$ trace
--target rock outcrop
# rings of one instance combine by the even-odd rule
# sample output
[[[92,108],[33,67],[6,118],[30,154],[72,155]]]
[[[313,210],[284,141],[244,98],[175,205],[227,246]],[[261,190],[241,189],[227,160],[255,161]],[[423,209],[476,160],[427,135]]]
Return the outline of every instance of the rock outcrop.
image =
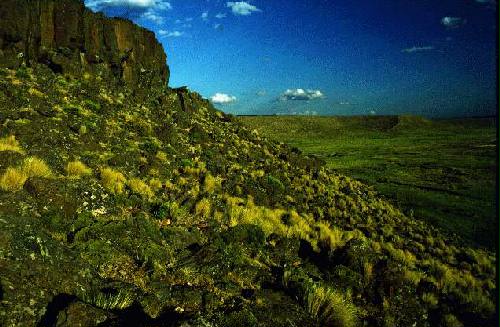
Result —
[[[135,88],[163,87],[168,84],[169,72],[163,47],[156,39],[154,33],[138,26],[127,20],[107,17],[98,13],[94,13],[86,8],[82,0],[2,0],[0,7],[0,67],[16,68],[24,63],[28,65],[45,64],[55,72],[79,75],[87,72],[124,83]]]

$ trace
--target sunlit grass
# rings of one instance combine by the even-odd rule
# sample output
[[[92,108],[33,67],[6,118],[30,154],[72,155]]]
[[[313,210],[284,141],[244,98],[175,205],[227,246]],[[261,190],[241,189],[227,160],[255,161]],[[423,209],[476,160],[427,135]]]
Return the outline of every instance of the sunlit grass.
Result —
[[[127,186],[130,187],[130,188],[132,192],[142,196],[144,198],[149,199],[153,197],[154,193],[148,185],[144,182],[138,178],[133,178],[128,181],[127,182]]]
[[[66,170],[68,177],[73,178],[80,178],[84,176],[87,176],[92,174],[92,170],[85,165],[85,164],[80,161],[72,161],[67,164],[66,169]]]
[[[36,157],[28,157],[23,161],[22,168],[21,168],[25,175],[29,177],[50,177],[52,174],[51,170],[48,166],[43,160]]]
[[[16,191],[22,189],[22,188],[28,177],[28,176],[22,169],[9,167],[5,172],[0,178],[0,188],[5,191]]]
[[[126,179],[124,175],[120,172],[114,170],[110,168],[101,168],[101,180],[104,186],[110,193],[115,194],[121,194],[124,192]]]
[[[337,291],[321,285],[311,283],[308,287],[305,297],[306,306],[308,311],[312,316],[317,318],[327,326],[338,327],[356,327],[358,323],[355,306],[341,293]]]
[[[14,135],[13,135],[8,136],[3,138],[0,138],[0,152],[5,151],[9,151],[16,152],[24,155],[24,151],[21,147],[18,140],[17,141]]]

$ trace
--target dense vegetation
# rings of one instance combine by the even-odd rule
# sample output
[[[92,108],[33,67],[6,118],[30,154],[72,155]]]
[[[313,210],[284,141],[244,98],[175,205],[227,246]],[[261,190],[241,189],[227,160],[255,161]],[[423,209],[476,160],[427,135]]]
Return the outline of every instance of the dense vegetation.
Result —
[[[492,252],[453,244],[436,229],[401,212],[364,184],[321,166],[321,161],[302,155],[298,150],[260,136],[234,118],[214,109],[206,100],[184,89],[154,89],[138,94],[134,90],[90,74],[79,77],[56,74],[44,66],[0,70],[0,256],[0,325],[83,326],[155,325],[214,326],[495,326],[495,260]]]
[[[374,186],[375,190],[389,199],[407,214],[426,221],[446,232],[451,238],[454,233],[459,236],[458,242],[495,249],[497,242],[497,229],[491,227],[497,225],[495,191],[495,183],[497,171],[496,156],[496,118],[483,118],[432,120],[409,116],[337,117],[307,117],[257,116],[253,117],[240,117],[245,124],[256,129],[264,135],[297,147],[307,154],[312,154],[325,161],[327,166],[341,173]]]

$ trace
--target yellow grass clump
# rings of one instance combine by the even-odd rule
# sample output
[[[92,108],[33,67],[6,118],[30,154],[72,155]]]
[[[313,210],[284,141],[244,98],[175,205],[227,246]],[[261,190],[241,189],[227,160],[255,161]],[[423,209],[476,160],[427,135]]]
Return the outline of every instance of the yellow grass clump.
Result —
[[[216,189],[220,187],[220,183],[218,179],[214,177],[209,173],[208,173],[205,175],[203,187],[206,193],[212,194]]]
[[[5,191],[16,191],[22,189],[22,188],[28,177],[21,169],[9,167],[5,172],[0,178],[0,188]]]
[[[21,168],[25,175],[29,177],[49,177],[53,174],[52,173],[50,169],[46,163],[43,160],[36,157],[29,157],[24,160],[24,161]]]
[[[209,216],[211,212],[211,203],[209,199],[205,198],[203,198],[197,203],[195,207],[195,214],[205,218]]]
[[[353,327],[358,325],[356,307],[341,293],[332,289],[320,285],[312,284],[309,286],[305,296],[305,300],[308,311],[311,315],[319,319],[327,325],[334,327]]]
[[[101,180],[104,186],[110,193],[115,194],[122,194],[124,190],[126,180],[125,176],[121,173],[110,168],[101,168]]]
[[[91,175],[92,174],[92,170],[85,165],[85,164],[80,161],[76,160],[78,161],[73,161],[68,163],[66,167],[66,170],[68,177],[73,178],[79,178],[83,176]]]
[[[17,152],[23,154],[24,152],[22,148],[20,146],[14,135],[13,135],[2,138],[0,138],[0,152],[3,151],[10,151]]]
[[[146,183],[141,180],[137,178],[133,178],[127,182],[127,184],[133,192],[140,195],[145,198],[151,198],[154,196],[154,192],[151,189]]]
[[[155,192],[163,188],[163,184],[160,180],[156,178],[152,178],[149,182],[149,187]]]

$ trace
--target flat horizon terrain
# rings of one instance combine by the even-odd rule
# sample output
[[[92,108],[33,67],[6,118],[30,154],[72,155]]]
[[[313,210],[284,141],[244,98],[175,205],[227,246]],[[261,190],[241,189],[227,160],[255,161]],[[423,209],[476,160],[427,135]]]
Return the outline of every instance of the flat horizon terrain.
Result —
[[[429,222],[450,235],[459,235],[458,241],[493,249],[496,243],[496,212],[496,127],[496,118],[474,118],[430,120],[414,116],[313,116],[238,116],[242,122],[266,136],[298,148],[306,154],[316,156],[324,160],[328,167],[373,186],[375,190],[402,209],[407,214]]]

